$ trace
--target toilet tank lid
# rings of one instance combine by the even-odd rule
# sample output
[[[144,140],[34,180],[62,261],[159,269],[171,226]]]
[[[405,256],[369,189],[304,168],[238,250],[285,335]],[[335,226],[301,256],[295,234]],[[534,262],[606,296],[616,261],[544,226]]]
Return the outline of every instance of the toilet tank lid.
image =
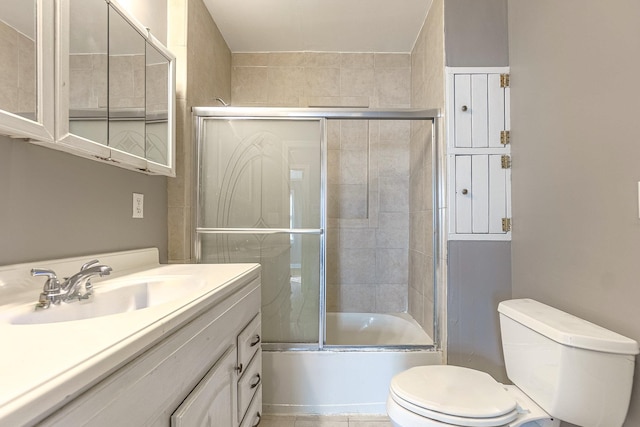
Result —
[[[609,353],[634,355],[640,352],[636,341],[577,317],[531,299],[516,299],[501,302],[498,307],[499,313],[561,344],[574,347]]]

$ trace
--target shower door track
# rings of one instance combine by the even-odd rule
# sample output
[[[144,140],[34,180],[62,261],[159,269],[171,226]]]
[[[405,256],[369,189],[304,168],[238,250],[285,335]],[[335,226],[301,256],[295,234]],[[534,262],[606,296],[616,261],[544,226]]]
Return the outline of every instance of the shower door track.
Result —
[[[433,230],[437,233],[433,240],[434,267],[433,281],[434,287],[443,289],[446,278],[446,270],[443,265],[442,255],[446,250],[446,241],[442,239],[445,217],[440,208],[444,206],[444,181],[441,177],[444,170],[444,164],[440,155],[442,148],[439,144],[437,119],[442,117],[440,109],[397,108],[393,109],[359,108],[288,108],[266,107],[240,107],[224,106],[222,107],[192,107],[192,114],[195,131],[193,135],[194,142],[198,148],[197,140],[201,131],[201,120],[205,118],[232,119],[289,119],[293,120],[308,119],[359,120],[388,120],[431,121],[433,126],[432,137],[432,152],[433,166],[432,170],[433,204]],[[322,202],[321,229],[311,229],[219,228],[195,227],[194,232],[194,241],[196,262],[200,261],[199,235],[231,233],[246,234],[312,234],[324,236],[326,225],[326,162],[326,153],[323,154]],[[263,343],[263,347],[269,350],[325,350],[340,351],[339,346],[325,346],[325,330],[326,314],[325,250],[323,241],[321,252],[320,320],[320,334],[318,343]],[[445,298],[436,290],[434,297],[434,346],[427,346],[435,349],[439,346],[441,337],[447,335],[442,333],[437,307]],[[387,348],[387,346],[372,346],[370,350]],[[415,349],[417,346],[401,347],[404,350]],[[201,184],[197,182],[196,189]]]
[[[223,234],[227,233],[244,234],[294,234],[317,235],[323,235],[323,229],[297,229],[275,228],[207,228],[199,227],[195,229],[197,234]]]
[[[441,117],[440,109],[414,109],[410,108],[388,109],[348,108],[283,108],[261,107],[232,107],[192,107],[193,116],[204,117],[222,117],[230,119],[237,118],[270,118],[315,119],[366,120],[433,120]]]

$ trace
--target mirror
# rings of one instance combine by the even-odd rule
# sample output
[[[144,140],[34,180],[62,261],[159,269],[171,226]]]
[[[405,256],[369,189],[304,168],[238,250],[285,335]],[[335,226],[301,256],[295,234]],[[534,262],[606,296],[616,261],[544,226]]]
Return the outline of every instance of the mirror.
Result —
[[[69,0],[69,53],[68,57],[69,77],[69,132],[73,134],[101,144],[107,145],[108,127],[108,44],[107,19],[108,7],[104,0]]]
[[[169,91],[170,61],[159,51],[154,46],[147,42],[146,49],[146,110],[145,121],[146,127],[145,132],[146,136],[145,157],[153,162],[168,166],[170,157],[169,148]]]
[[[57,74],[56,148],[94,159],[99,159],[124,168],[174,176],[175,92],[175,57],[114,0],[58,0]],[[37,0],[52,4],[52,0]]]
[[[53,28],[54,10],[52,1],[38,0],[0,0],[0,134],[49,142],[53,141],[53,76]]]
[[[36,9],[36,0],[18,2],[9,0],[0,0],[0,109],[34,121],[37,121],[37,105],[36,98],[37,76]]]
[[[115,8],[109,7],[109,115],[109,146],[141,158],[145,158],[145,71],[146,67],[145,54],[146,40]]]

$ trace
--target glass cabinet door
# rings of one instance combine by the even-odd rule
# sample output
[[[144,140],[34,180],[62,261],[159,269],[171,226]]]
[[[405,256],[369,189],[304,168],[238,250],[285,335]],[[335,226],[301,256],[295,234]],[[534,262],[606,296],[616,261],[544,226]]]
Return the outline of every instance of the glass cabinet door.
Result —
[[[0,1],[0,134],[22,138],[30,138],[37,142],[54,142],[54,83],[52,77],[54,70],[54,7],[52,1],[40,0]]]

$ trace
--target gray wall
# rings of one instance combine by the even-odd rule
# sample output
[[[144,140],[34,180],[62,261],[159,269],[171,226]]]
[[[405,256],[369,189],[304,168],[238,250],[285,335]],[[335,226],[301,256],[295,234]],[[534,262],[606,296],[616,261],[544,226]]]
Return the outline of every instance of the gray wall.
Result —
[[[498,302],[511,298],[511,242],[450,241],[448,247],[449,265],[447,298],[448,364],[468,367],[489,373],[499,381],[507,381],[502,354],[497,311]]]
[[[507,0],[445,0],[445,25],[446,65],[454,67],[505,66],[509,65],[507,27]]]
[[[141,174],[28,143],[0,136],[0,265],[146,247],[158,247],[162,263],[167,261],[167,178]],[[132,4],[132,11],[143,24],[152,28],[153,34],[161,41],[166,42],[167,0],[139,0]],[[144,193],[144,219],[132,219],[132,192]]]
[[[450,241],[448,247],[447,312],[448,343],[447,347],[448,363],[483,370],[501,381],[506,381],[501,347],[497,308],[499,302],[511,297],[511,242],[465,241]],[[467,67],[508,66],[507,0],[445,0],[445,42],[447,66]]]
[[[93,161],[28,143],[0,136],[0,265],[38,260],[147,247],[158,247],[162,258],[166,261],[167,245],[167,227],[166,178],[149,176]],[[144,219],[132,219],[132,192],[144,193]]]
[[[640,341],[640,220],[638,216],[638,182],[640,178],[640,143],[638,134],[640,47],[640,3],[636,0],[619,0],[613,4],[596,0],[509,0],[509,14],[511,74],[513,163],[512,178],[514,223],[512,249],[513,275],[513,293],[515,297],[532,297]],[[640,379],[636,376],[630,412],[625,426],[640,426]]]

